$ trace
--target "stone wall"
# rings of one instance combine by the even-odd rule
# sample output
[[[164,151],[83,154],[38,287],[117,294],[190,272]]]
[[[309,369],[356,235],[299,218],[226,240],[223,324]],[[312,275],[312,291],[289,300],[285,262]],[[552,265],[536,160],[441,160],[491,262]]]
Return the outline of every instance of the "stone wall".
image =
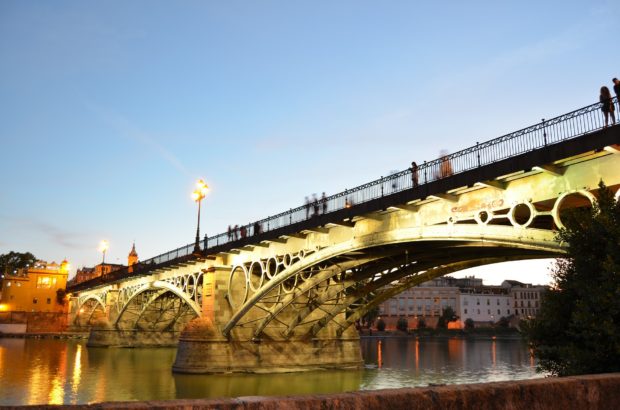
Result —
[[[141,402],[112,402],[99,404],[64,406],[75,409],[178,409],[265,410],[312,409],[364,409],[417,410],[428,409],[525,410],[548,409],[553,410],[580,409],[605,410],[617,408],[620,401],[620,373],[601,375],[592,375],[562,378],[551,378],[478,384],[362,391],[338,394],[279,397],[244,397],[228,399],[155,401]],[[42,408],[54,406],[34,406]]]
[[[58,312],[0,312],[0,323],[5,324],[15,324],[26,325],[25,333],[58,333],[67,331],[67,325],[68,317],[66,313]]]

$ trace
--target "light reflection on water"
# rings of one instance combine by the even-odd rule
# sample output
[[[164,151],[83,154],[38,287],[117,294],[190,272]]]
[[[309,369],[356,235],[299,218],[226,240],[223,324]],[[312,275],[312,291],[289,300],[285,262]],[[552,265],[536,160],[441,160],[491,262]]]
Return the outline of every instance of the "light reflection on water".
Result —
[[[325,393],[457,383],[469,383],[542,377],[535,373],[534,363],[526,346],[520,340],[471,340],[455,339],[369,338],[361,341],[366,368],[359,371],[333,371],[262,375],[243,374],[227,375],[195,375],[173,374],[171,368],[176,353],[174,348],[143,349],[105,348],[86,348],[83,340],[0,339],[0,405],[31,404],[66,404],[136,400],[160,400],[180,398],[233,397],[255,395],[279,395]]]

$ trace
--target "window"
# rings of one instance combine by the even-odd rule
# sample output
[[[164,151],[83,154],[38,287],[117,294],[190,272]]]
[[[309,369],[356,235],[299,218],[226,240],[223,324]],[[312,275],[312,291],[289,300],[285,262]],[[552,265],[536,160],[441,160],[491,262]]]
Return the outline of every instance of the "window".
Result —
[[[466,308],[464,310],[464,314],[467,314],[468,312]]]
[[[490,299],[487,298],[487,306],[491,305],[490,304]]]
[[[37,304],[38,300],[36,297],[34,298],[33,299],[33,304]]]
[[[479,316],[480,312],[480,309],[477,309],[477,313]]]
[[[468,306],[468,301],[469,300],[465,299],[463,304],[464,306]]]
[[[479,298],[475,299],[477,300],[477,303],[475,304],[480,305],[480,299]]]
[[[491,310],[489,308],[488,310],[488,314],[490,315],[491,314]]]
[[[500,301],[498,298],[497,300],[497,304],[499,307],[500,303]]]
[[[497,310],[498,315],[502,314],[501,313],[500,309]]]
[[[510,309],[507,309],[507,314],[510,315]]]
[[[37,282],[36,287],[39,288],[44,289],[48,289],[56,285],[57,278],[53,277],[45,276],[40,276],[37,278]]]
[[[51,304],[51,298],[47,298],[46,302],[47,302],[48,305]]]

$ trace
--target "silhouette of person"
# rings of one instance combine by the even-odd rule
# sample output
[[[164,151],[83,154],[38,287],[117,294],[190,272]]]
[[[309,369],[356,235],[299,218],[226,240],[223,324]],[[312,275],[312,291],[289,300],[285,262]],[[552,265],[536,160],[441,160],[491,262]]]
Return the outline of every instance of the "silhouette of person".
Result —
[[[233,229],[234,237],[235,241],[236,240],[238,239],[239,231],[239,226],[237,225],[235,225]]]
[[[616,123],[615,122],[615,117],[614,113],[615,109],[609,89],[605,86],[601,86],[600,95],[599,99],[602,104],[601,109],[605,117],[605,127],[607,127],[609,122],[609,116],[611,116],[612,124]]]
[[[206,250],[208,246],[208,237],[206,233],[205,232],[204,239],[204,244],[203,249]]]
[[[442,178],[447,177],[452,175],[453,173],[452,167],[449,159],[447,151],[443,150],[440,153],[441,160],[439,172],[439,178]]]
[[[414,160],[411,165],[411,169],[412,185],[414,188],[418,186],[418,166],[416,162]]]
[[[318,199],[316,194],[313,194],[313,216],[318,216],[319,214],[319,206]]]
[[[321,199],[322,205],[322,210],[323,214],[327,213],[327,200],[325,192],[323,192],[322,195]]]
[[[310,201],[307,195],[305,198],[306,215],[306,219],[310,218],[309,217],[310,209]]]
[[[620,80],[616,79],[618,78],[613,78],[612,81],[614,85],[613,88],[616,96],[618,100],[618,103],[620,103]]]
[[[253,232],[254,230],[253,234],[256,235],[260,234],[260,226],[259,222],[255,222]]]
[[[232,229],[231,225],[228,225],[228,240],[230,241],[232,240],[233,232],[232,234]]]

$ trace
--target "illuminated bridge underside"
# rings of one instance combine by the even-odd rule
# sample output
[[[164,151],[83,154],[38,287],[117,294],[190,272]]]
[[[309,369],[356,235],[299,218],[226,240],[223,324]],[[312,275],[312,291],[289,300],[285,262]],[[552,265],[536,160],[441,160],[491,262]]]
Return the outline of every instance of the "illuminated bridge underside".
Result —
[[[618,145],[604,150],[591,151],[537,167],[458,187],[443,193],[416,199],[375,212],[350,216],[341,220],[211,255],[192,261],[80,292],[74,304],[74,323],[78,326],[96,326],[91,335],[91,344],[104,345],[129,343],[138,344],[134,336],[122,339],[127,332],[170,334],[177,338],[183,328],[174,370],[184,372],[270,371],[326,367],[352,367],[361,365],[357,332],[352,325],[369,310],[399,292],[433,278],[466,268],[504,261],[554,257],[563,254],[562,246],[554,240],[566,211],[573,208],[592,206],[596,199],[597,185],[601,179],[617,193],[620,186]]]

